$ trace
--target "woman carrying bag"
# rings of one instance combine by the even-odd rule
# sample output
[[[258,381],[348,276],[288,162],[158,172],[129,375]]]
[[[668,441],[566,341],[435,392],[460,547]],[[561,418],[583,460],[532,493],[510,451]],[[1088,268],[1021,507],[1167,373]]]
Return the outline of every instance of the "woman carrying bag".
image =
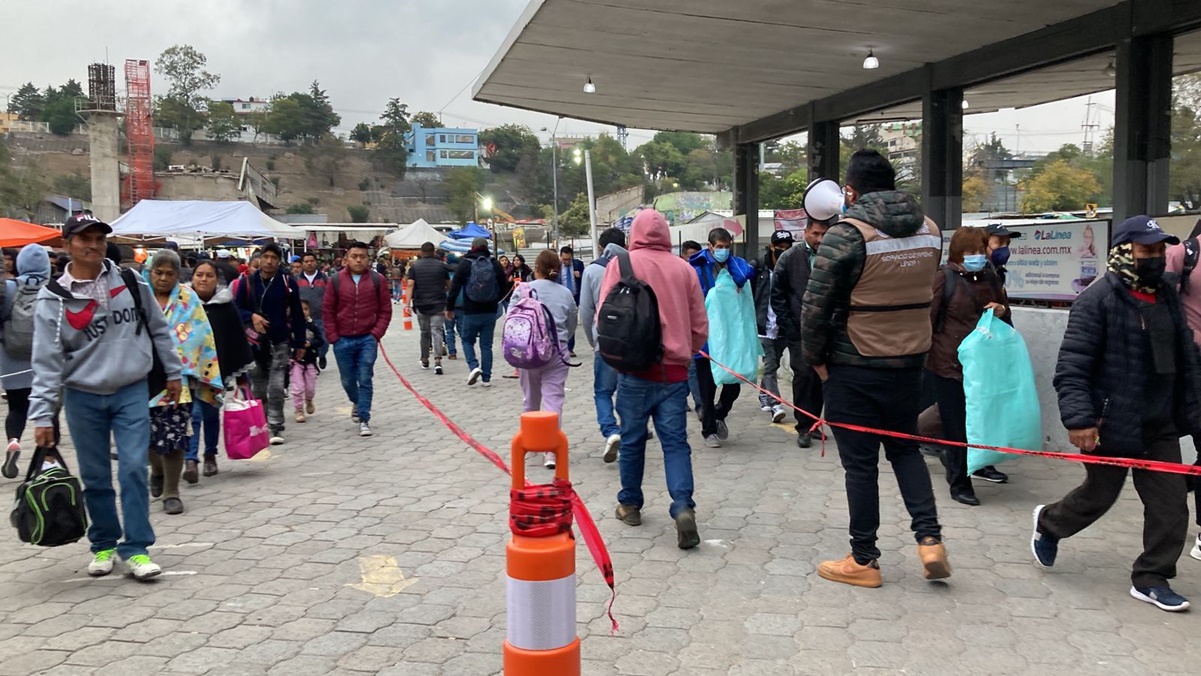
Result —
[[[963,227],[956,230],[950,241],[947,265],[934,279],[931,318],[933,329],[932,343],[926,367],[934,376],[938,407],[947,441],[967,442],[966,421],[966,401],[963,380],[963,368],[958,355],[959,346],[974,329],[985,311],[991,309],[999,319],[1009,322],[1008,299],[995,269],[987,263],[988,234],[981,228]],[[980,504],[967,471],[967,448],[947,446],[943,459],[952,499],[972,507]],[[988,465],[973,476],[995,483],[1005,483],[1009,477]]]

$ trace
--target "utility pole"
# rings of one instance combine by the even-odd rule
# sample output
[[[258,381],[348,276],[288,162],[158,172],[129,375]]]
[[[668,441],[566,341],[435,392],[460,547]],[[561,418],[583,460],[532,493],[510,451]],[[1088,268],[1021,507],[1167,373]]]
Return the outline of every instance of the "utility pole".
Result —
[[[598,258],[600,254],[598,250],[598,219],[594,194],[592,166],[590,156],[590,150],[585,149],[583,154],[585,166],[587,191],[589,207],[590,223],[590,233],[592,241],[592,251],[594,259]]]
[[[552,178],[554,203],[553,208],[553,229],[555,245],[558,246],[559,236],[558,192],[557,187],[557,128],[563,117],[559,117],[556,122],[551,138],[552,144]]]

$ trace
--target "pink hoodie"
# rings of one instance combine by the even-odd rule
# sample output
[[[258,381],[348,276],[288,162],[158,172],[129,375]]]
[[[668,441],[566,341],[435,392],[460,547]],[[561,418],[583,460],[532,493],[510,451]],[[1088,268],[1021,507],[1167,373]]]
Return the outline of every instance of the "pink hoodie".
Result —
[[[663,364],[670,366],[686,366],[706,342],[708,334],[708,321],[703,297],[697,275],[688,263],[672,253],[670,232],[664,216],[655,210],[647,209],[638,213],[632,224],[629,255],[634,275],[652,288],[658,303],[662,332],[664,355]],[[606,266],[599,296],[604,299],[621,277],[619,261],[613,260]]]

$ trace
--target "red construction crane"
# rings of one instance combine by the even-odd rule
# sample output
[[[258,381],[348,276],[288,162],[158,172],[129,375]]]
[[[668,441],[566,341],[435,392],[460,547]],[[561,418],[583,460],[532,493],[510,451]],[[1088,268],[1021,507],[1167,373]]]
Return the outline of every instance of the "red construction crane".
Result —
[[[126,132],[129,173],[129,207],[136,205],[140,200],[152,198],[156,189],[153,172],[154,138],[152,113],[153,109],[150,87],[150,63],[146,60],[128,59],[125,63],[125,72],[127,87],[126,122]]]

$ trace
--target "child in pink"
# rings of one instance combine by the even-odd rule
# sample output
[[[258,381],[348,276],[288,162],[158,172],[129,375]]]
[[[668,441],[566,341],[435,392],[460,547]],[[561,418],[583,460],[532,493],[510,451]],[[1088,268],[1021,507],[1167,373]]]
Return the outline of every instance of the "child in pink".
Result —
[[[319,350],[324,344],[324,338],[311,317],[309,301],[302,299],[306,328],[306,338],[304,355],[300,360],[292,359],[291,364],[290,381],[295,410],[295,420],[299,423],[306,422],[306,414],[311,415],[315,413],[314,399],[319,371],[317,364]]]

